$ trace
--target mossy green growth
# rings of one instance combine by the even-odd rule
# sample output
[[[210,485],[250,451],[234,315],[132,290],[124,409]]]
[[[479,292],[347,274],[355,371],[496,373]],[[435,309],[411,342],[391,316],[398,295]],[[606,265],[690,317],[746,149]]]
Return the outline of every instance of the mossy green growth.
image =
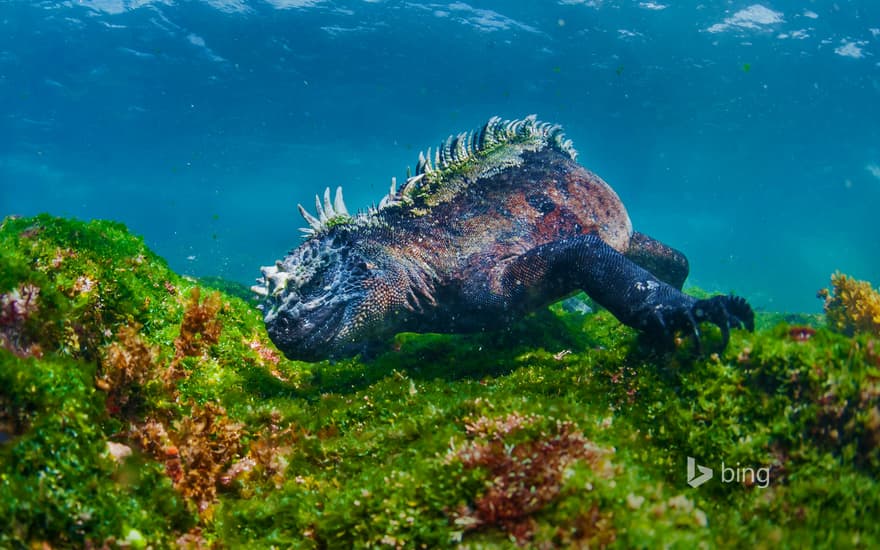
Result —
[[[496,547],[525,546],[710,547],[877,547],[880,543],[880,341],[869,336],[846,337],[825,329],[820,319],[760,314],[756,334],[735,331],[727,350],[719,350],[720,333],[705,326],[703,357],[686,338],[674,352],[657,354],[606,312],[579,313],[557,304],[499,333],[461,336],[398,334],[390,351],[368,363],[357,359],[309,364],[286,360],[271,345],[253,303],[219,281],[198,283],[178,276],[119,224],[41,218],[5,220],[0,231],[0,295],[21,297],[30,284],[39,288],[36,309],[0,327],[8,351],[0,351],[0,527],[0,546],[22,547],[47,542],[54,546],[215,544],[221,547]],[[713,478],[698,487],[688,486],[687,457],[714,470]],[[137,405],[117,407],[119,394]]]
[[[55,545],[82,547],[89,543],[98,545],[105,541],[123,541],[133,529],[161,545],[173,542],[175,531],[185,531],[195,523],[159,465],[136,457],[122,465],[112,458],[108,441],[112,436],[114,423],[104,412],[104,397],[93,387],[94,365],[75,360],[20,358],[0,349],[0,417],[11,430],[5,436],[13,438],[0,446],[0,530],[0,546],[5,548],[45,542]]]

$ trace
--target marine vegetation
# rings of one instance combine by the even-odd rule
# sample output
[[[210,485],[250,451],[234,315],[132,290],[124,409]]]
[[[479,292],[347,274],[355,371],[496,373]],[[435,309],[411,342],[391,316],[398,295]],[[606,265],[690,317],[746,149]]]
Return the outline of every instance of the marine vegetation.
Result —
[[[357,358],[309,363],[287,359],[271,343],[256,305],[224,285],[181,277],[119,223],[68,220],[44,216],[3,220],[0,231],[0,548],[247,548],[634,547],[876,548],[880,540],[880,340],[872,333],[842,334],[820,322],[788,324],[777,314],[757,313],[756,332],[733,331],[726,349],[720,329],[707,326],[703,335],[705,355],[695,353],[693,339],[683,338],[669,350],[659,350],[597,305],[556,304],[541,308],[495,333],[459,335],[401,333],[371,362]],[[694,488],[687,483],[687,457],[714,471],[713,478]]]
[[[880,337],[880,293],[872,287],[870,282],[858,280],[838,272],[831,276],[831,289],[823,289],[819,292],[818,297],[824,299],[824,307],[828,320],[829,325],[840,332],[851,335],[855,333],[868,333]]]
[[[415,174],[397,191],[395,180],[377,208],[351,217],[344,204],[340,187],[331,203],[329,187],[322,202],[316,195],[317,218],[298,206],[310,227],[303,230],[309,238],[272,267],[267,265],[253,290],[265,299],[261,305],[270,338],[289,358],[307,360],[375,353],[396,334],[406,331],[459,333],[501,329],[541,307],[582,290],[624,323],[650,335],[660,344],[670,344],[677,331],[689,330],[699,346],[700,323],[707,322],[720,326],[726,346],[730,328],[754,329],[753,312],[744,299],[731,296],[692,297],[680,291],[690,269],[683,253],[634,230],[628,214],[616,193],[599,177],[575,163],[577,154],[558,126],[537,121],[534,114],[522,120],[504,121],[495,116],[477,131],[449,137],[434,153],[420,154]]]

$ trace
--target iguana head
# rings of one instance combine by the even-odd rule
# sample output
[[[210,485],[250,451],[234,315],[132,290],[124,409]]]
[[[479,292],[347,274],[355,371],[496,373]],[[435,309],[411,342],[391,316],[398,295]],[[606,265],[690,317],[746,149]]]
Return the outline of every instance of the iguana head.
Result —
[[[312,216],[300,208],[310,227],[305,230],[309,238],[273,266],[261,267],[262,276],[252,290],[264,298],[261,307],[269,336],[278,348],[289,358],[310,361],[333,357],[352,356],[367,350],[367,346],[393,336],[407,312],[419,306],[412,288],[422,295],[429,293],[424,284],[415,274],[411,260],[397,257],[386,247],[364,238],[365,227],[356,226],[346,211],[339,190],[334,203],[330,202],[328,189],[323,206],[318,199],[318,217]]]
[[[369,277],[369,270],[364,260],[344,245],[337,236],[330,234],[308,240],[275,265],[262,268],[263,284],[253,288],[257,292],[266,295],[262,305],[265,323],[271,339],[284,354],[292,359],[313,360],[341,354],[346,348],[345,335],[352,333],[352,323],[359,305],[364,301],[366,292],[364,283]]]

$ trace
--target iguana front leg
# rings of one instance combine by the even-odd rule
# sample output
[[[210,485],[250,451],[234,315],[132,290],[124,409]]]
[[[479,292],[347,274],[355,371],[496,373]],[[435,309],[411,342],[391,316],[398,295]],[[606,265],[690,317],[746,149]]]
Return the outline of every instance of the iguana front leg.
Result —
[[[744,298],[720,295],[705,299],[697,299],[662,281],[608,245],[595,235],[584,235],[539,246],[514,259],[502,272],[495,288],[501,293],[496,297],[505,309],[514,310],[553,300],[579,290],[586,292],[589,296],[612,313],[622,323],[668,341],[676,330],[690,331],[694,335],[699,347],[699,322],[710,322],[721,327],[725,347],[729,338],[729,329],[743,326],[751,331],[754,327],[754,313]]]

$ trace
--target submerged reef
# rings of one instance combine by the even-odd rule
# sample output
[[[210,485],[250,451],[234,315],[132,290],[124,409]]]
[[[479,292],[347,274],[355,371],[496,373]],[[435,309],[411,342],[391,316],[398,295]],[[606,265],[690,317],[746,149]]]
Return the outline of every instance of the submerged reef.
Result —
[[[862,319],[877,302],[864,286],[835,274],[826,318],[758,313],[756,333],[736,331],[722,351],[720,331],[707,326],[702,356],[685,337],[673,352],[659,354],[604,310],[555,304],[499,332],[466,336],[399,334],[388,352],[367,363],[357,359],[308,363],[288,360],[271,345],[258,311],[233,283],[182,278],[119,223],[40,217],[3,220],[0,230],[0,547],[215,548],[483,547],[879,547],[880,536],[880,336]]]

